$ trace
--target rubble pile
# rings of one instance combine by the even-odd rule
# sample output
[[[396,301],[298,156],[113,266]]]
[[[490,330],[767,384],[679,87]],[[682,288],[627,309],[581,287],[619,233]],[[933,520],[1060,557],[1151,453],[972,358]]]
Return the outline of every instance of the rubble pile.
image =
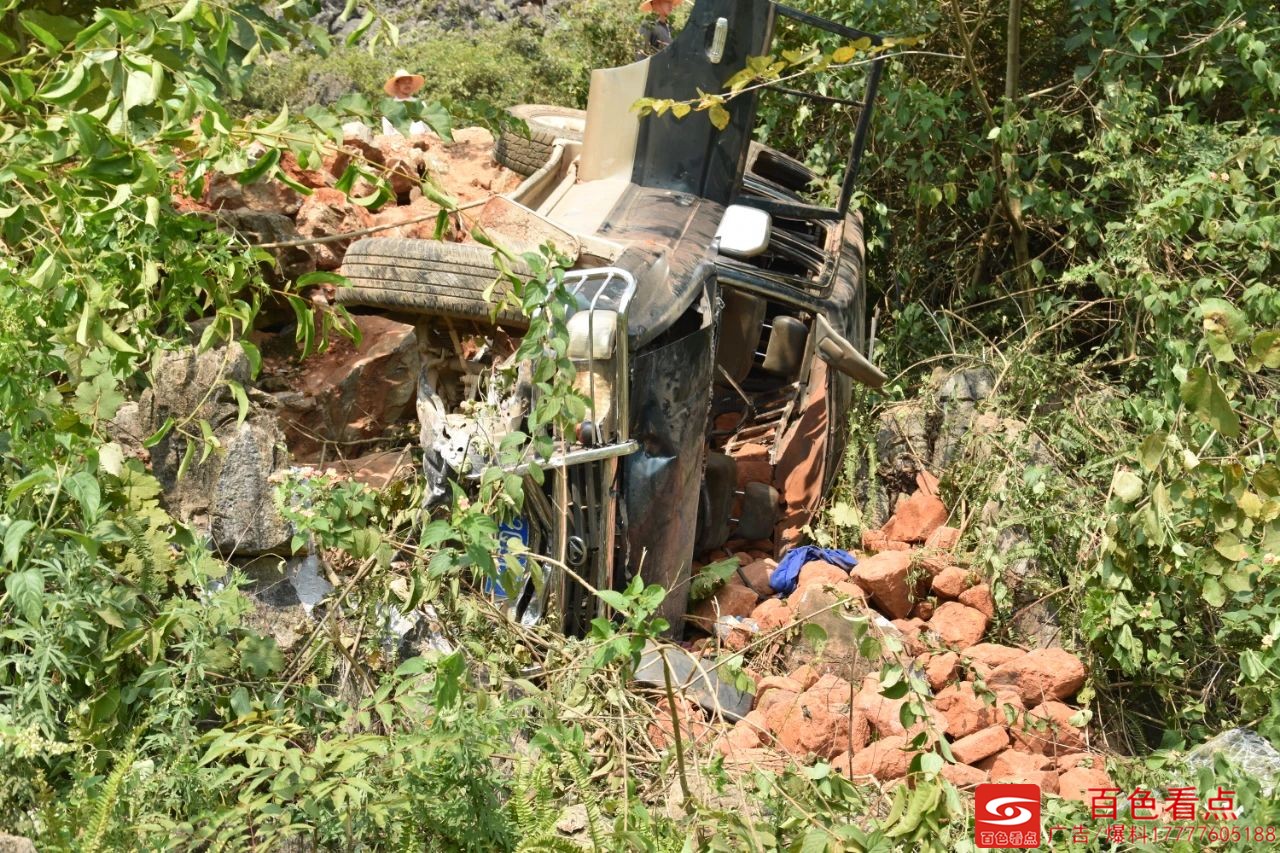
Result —
[[[1071,702],[1085,682],[1086,670],[1079,658],[1058,647],[1023,649],[983,640],[997,609],[991,588],[955,553],[961,531],[946,525],[949,513],[937,494],[937,479],[922,473],[915,492],[901,500],[891,518],[879,529],[864,533],[857,566],[849,572],[821,560],[803,564],[795,591],[782,598],[768,584],[776,563],[769,557],[756,558],[692,611],[695,624],[717,626],[722,644],[737,650],[782,634],[800,622],[813,622],[825,628],[826,642],[811,646],[804,638],[791,640],[788,673],[757,678],[754,709],[731,727],[712,727],[690,705],[688,735],[720,753],[732,765],[759,765],[766,754],[786,754],[797,760],[826,760],[842,774],[887,782],[904,777],[916,752],[945,737],[956,763],[945,765],[941,774],[960,787],[989,782],[1032,782],[1048,792],[1083,801],[1090,788],[1111,787],[1101,755],[1090,751],[1083,719]],[[895,655],[920,690],[926,714],[908,729],[902,722],[902,706],[913,698],[911,692],[892,699],[882,693],[880,657],[864,655],[849,610],[865,615],[885,654]],[[668,720],[656,735],[670,735],[669,710],[658,709]]]
[[[430,131],[410,135],[376,134],[361,122],[350,122],[343,126],[343,145],[326,157],[320,169],[303,169],[291,154],[283,155],[281,167],[291,180],[311,191],[306,195],[280,181],[268,180],[241,185],[236,178],[215,173],[206,180],[203,197],[179,200],[181,209],[214,214],[220,223],[250,235],[269,237],[256,242],[280,243],[335,237],[387,225],[368,237],[434,238],[439,206],[422,193],[422,178],[427,178],[462,207],[514,189],[524,178],[493,160],[493,134],[481,127],[459,128],[448,143]],[[291,251],[274,250],[288,279],[313,270],[337,270],[353,238],[304,244]],[[336,186],[350,165],[385,178],[396,196],[373,210],[354,201],[375,196],[375,186],[364,177],[357,178],[346,193]],[[468,241],[470,229],[456,217],[443,236],[447,241]]]

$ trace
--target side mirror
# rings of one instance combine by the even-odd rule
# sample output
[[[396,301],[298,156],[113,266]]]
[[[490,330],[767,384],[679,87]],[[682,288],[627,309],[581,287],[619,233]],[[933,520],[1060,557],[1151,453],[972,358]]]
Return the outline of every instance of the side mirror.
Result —
[[[771,215],[765,211],[744,205],[729,205],[725,210],[723,217],[715,235],[720,253],[739,258],[749,258],[763,253],[769,244],[771,235]]]

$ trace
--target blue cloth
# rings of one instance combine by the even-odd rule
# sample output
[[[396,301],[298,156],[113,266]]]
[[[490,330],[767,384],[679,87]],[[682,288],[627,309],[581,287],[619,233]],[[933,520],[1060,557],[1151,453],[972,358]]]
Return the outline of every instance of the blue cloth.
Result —
[[[857,565],[857,560],[850,552],[839,549],[828,549],[807,545],[794,548],[788,551],[770,576],[770,585],[776,591],[785,595],[794,591],[801,568],[808,562],[820,560],[839,567],[848,572]]]

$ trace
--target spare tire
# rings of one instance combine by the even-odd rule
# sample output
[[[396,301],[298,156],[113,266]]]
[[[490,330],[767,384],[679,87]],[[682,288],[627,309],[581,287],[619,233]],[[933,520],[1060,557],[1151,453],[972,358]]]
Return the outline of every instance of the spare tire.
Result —
[[[582,142],[586,121],[586,113],[582,110],[550,105],[523,104],[510,107],[507,111],[513,116],[524,121],[528,130],[527,135],[512,127],[502,128],[495,141],[494,156],[498,163],[522,175],[531,175],[548,162],[556,138]]]
[[[338,304],[374,306],[410,312],[472,320],[489,320],[493,315],[494,303],[484,295],[492,286],[494,301],[509,293],[509,284],[503,280],[493,287],[500,274],[491,249],[477,245],[466,245],[422,239],[373,238],[357,240],[348,248],[340,271],[348,280],[348,285],[339,288],[336,295]],[[519,309],[504,308],[496,317],[502,325],[525,328],[529,321]],[[519,275],[532,275],[524,262],[511,261],[510,268]]]

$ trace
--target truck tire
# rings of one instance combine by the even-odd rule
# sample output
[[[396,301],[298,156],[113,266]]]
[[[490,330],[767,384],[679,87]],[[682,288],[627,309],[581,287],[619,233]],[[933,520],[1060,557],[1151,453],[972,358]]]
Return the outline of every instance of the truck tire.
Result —
[[[337,289],[338,304],[372,306],[424,314],[474,320],[489,320],[493,315],[494,302],[486,299],[485,293],[499,277],[499,270],[493,259],[493,250],[483,246],[458,244],[422,239],[376,238],[358,240],[349,247],[340,271],[348,280],[348,285]],[[501,325],[526,328],[528,320],[518,309],[504,308],[496,317]],[[511,269],[518,274],[529,275],[531,271],[520,261],[511,261]],[[501,282],[492,290],[495,300],[508,292],[506,282]]]
[[[510,127],[501,130],[495,141],[494,156],[498,163],[522,175],[530,175],[547,163],[555,140],[561,138],[579,142],[583,139],[586,117],[585,111],[557,106],[525,104],[508,107],[509,114],[524,121],[528,129],[527,136]]]

